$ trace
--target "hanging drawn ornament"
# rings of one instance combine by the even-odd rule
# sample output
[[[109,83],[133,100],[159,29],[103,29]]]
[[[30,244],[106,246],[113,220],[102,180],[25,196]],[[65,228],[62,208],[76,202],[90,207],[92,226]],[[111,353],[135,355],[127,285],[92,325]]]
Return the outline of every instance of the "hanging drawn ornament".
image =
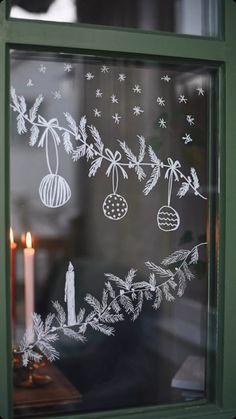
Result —
[[[178,229],[180,223],[180,219],[179,215],[176,210],[173,207],[169,206],[162,206],[159,210],[157,214],[157,222],[159,229],[166,232],[171,231],[173,231]]]
[[[124,197],[118,194],[114,193],[108,195],[105,199],[103,203],[103,209],[104,215],[108,218],[112,220],[119,220],[123,218],[127,213],[128,209],[128,204]]]
[[[66,204],[69,200],[71,196],[71,191],[69,185],[63,177],[59,175],[50,173],[43,178],[40,184],[39,188],[39,192],[40,198],[44,205],[50,208],[57,208],[62,206]]]

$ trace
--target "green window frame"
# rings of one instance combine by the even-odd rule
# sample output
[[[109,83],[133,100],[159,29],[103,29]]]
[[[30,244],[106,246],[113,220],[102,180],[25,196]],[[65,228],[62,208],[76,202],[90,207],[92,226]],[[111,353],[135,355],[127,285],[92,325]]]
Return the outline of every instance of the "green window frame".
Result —
[[[236,319],[236,283],[234,275],[236,230],[235,216],[236,212],[236,195],[235,191],[236,171],[235,159],[236,153],[236,143],[235,139],[236,123],[234,100],[234,91],[236,94],[236,51],[235,47],[236,31],[236,3],[232,0],[219,0],[219,13],[222,20],[222,37],[218,39],[156,32],[142,32],[137,30],[119,29],[83,24],[79,25],[9,19],[9,4],[4,0],[0,5],[0,101],[1,105],[0,120],[0,285],[0,418],[10,419],[12,415],[12,385],[10,312],[9,249],[8,243],[9,217],[9,49],[14,48],[20,49],[96,53],[137,54],[143,57],[161,57],[212,62],[219,66],[219,96],[218,100],[219,140],[218,155],[220,163],[219,168],[220,192],[218,205],[219,241],[217,272],[217,308],[216,323],[209,321],[209,339],[213,342],[216,355],[210,365],[210,389],[209,400],[174,405],[131,409],[101,413],[75,414],[59,418],[113,418],[177,418],[181,419],[202,418],[233,419],[236,415],[236,399],[235,395],[236,381],[236,331],[234,323]]]

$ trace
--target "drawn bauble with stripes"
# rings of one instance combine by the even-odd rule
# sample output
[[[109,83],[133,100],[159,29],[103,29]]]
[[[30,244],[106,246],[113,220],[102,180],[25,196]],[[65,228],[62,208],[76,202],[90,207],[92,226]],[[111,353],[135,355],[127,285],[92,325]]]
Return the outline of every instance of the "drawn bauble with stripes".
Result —
[[[59,127],[57,119],[52,119],[48,122],[43,118],[39,116],[39,121],[43,123],[46,124],[45,130],[42,136],[40,141],[39,146],[44,147],[45,145],[46,154],[46,158],[48,169],[50,173],[45,176],[42,180],[39,187],[39,195],[41,200],[44,205],[50,208],[58,208],[66,204],[69,200],[71,196],[71,191],[69,186],[66,180],[62,176],[58,175],[59,164],[58,147],[60,139],[55,129]],[[55,153],[55,158],[56,162],[54,171],[52,170],[52,166],[50,162],[49,144],[50,138],[54,147]]]
[[[180,179],[178,175],[177,170],[180,166],[179,160],[174,162],[171,158],[168,158],[169,167],[166,172],[165,177],[168,181],[168,204],[160,208],[157,214],[157,222],[159,229],[165,232],[177,230],[180,224],[180,218],[178,212],[174,208],[170,206],[171,197],[173,181],[174,177],[176,182]]]
[[[123,174],[125,173],[122,168],[117,162],[121,159],[121,155],[117,150],[113,156],[113,153],[108,149],[105,150],[106,154],[110,157],[111,163],[106,172],[107,176],[112,175],[112,188],[113,192],[106,197],[103,203],[103,213],[108,219],[116,221],[120,220],[125,217],[128,211],[128,204],[125,198],[121,195],[117,194],[119,180],[118,167],[120,168]]]

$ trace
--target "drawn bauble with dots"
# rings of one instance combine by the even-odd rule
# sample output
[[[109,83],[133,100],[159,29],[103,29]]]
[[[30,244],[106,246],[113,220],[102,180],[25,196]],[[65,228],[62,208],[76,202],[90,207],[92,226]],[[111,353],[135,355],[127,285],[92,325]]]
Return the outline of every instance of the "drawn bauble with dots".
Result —
[[[62,206],[66,204],[69,200],[71,196],[71,191],[69,186],[66,180],[62,176],[55,174],[50,173],[43,178],[40,184],[39,188],[39,192],[40,198],[44,205],[50,208],[57,208]]]
[[[173,231],[178,229],[180,223],[180,219],[179,215],[176,210],[173,207],[169,206],[162,206],[159,210],[157,214],[157,222],[159,229],[166,232],[171,231]]]
[[[128,204],[124,197],[116,193],[113,193],[108,195],[105,199],[103,203],[103,211],[105,216],[110,219],[115,221],[117,220],[121,220],[127,214],[128,208]]]

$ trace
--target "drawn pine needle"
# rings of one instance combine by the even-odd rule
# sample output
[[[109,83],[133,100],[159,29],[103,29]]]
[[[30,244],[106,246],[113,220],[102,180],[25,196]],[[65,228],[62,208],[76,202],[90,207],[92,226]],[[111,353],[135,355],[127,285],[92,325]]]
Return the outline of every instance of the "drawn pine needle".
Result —
[[[146,144],[145,139],[143,136],[137,135],[137,136],[139,140],[140,148],[139,152],[138,161],[140,163],[144,160],[146,148]]]
[[[76,332],[72,329],[70,328],[63,328],[63,331],[64,335],[77,341],[79,341],[83,343],[85,343],[87,339],[86,338],[83,334]]]
[[[66,320],[66,314],[63,308],[58,301],[54,301],[52,302],[54,309],[55,309],[57,313],[57,317],[56,318],[58,322],[61,327],[65,324]]]
[[[84,116],[80,119],[79,130],[81,135],[84,142],[86,143],[87,138],[86,127],[87,121],[86,116]]]
[[[196,247],[195,246],[191,252],[191,256],[189,264],[191,265],[192,264],[196,264],[198,261],[199,257],[198,248]]]
[[[180,269],[178,269],[177,274],[178,280],[179,282],[177,294],[180,297],[182,297],[185,291],[187,283],[186,285],[186,278],[184,272]]]
[[[158,164],[157,166],[155,166],[148,181],[147,182],[143,191],[144,194],[147,195],[149,194],[151,190],[155,187],[159,179],[161,174],[160,167]]]
[[[74,162],[78,161],[80,158],[85,156],[86,152],[86,145],[84,144],[81,145],[75,148],[75,150],[73,152],[72,158]]]
[[[109,281],[105,283],[105,287],[106,286],[111,298],[114,299],[115,297],[115,292],[110,282]],[[106,274],[106,276],[109,276],[109,274]]]
[[[102,324],[101,324],[94,322],[92,323],[90,323],[90,325],[94,330],[99,331],[104,334],[108,336],[114,335],[115,331],[113,327]]]
[[[193,180],[193,185],[195,189],[198,189],[200,186],[198,177],[195,169],[193,168],[191,168],[191,173]]]
[[[165,282],[162,286],[162,290],[166,300],[169,302],[171,302],[175,300],[175,297],[171,294],[169,285],[166,283]]]
[[[97,129],[92,125],[87,127],[89,128],[89,129],[95,141],[95,144],[100,154],[103,154],[104,145],[102,141],[99,133]]]
[[[155,299],[153,304],[153,308],[156,310],[160,307],[163,297],[163,295],[162,290],[158,287],[157,286],[155,293]]]
[[[186,259],[190,253],[188,250],[181,249],[179,250],[172,253],[172,254],[162,260],[164,261],[160,262],[165,266],[167,266],[171,264],[178,263],[176,262],[182,261]]]
[[[189,281],[190,281],[195,278],[194,274],[191,272],[189,268],[187,263],[185,261],[182,266],[183,270],[185,274],[185,275]]]
[[[142,291],[138,291],[138,300],[135,308],[134,311],[132,320],[135,321],[138,317],[140,314],[142,310],[143,304],[143,293]]]
[[[79,131],[77,125],[75,121],[69,112],[65,112],[64,115],[67,121],[69,127],[73,133],[76,139],[76,140],[80,139]]]
[[[110,273],[106,273],[105,275],[110,281],[114,281],[117,285],[117,286],[121,288],[126,289],[126,282],[120,278],[116,276],[115,275]]]
[[[87,294],[85,298],[85,300],[88,304],[92,306],[92,307],[96,313],[100,314],[101,310],[101,306],[99,301],[93,296],[91,294]]]
[[[31,130],[30,128],[31,133],[30,138],[29,145],[33,147],[37,142],[39,135],[40,131],[37,125],[32,125]]]
[[[41,93],[36,99],[33,106],[32,107],[29,111],[29,118],[31,123],[33,123],[35,120],[36,119],[39,108],[44,99],[43,95]]]
[[[78,315],[77,316],[77,322],[76,320],[77,325],[79,325],[83,322],[85,314],[85,309],[83,308],[81,308]]]
[[[91,166],[89,170],[88,176],[90,177],[95,176],[95,173],[96,175],[98,169],[100,168],[102,163],[103,157],[100,157],[96,159],[91,163]]]
[[[134,307],[131,300],[128,296],[124,295],[121,295],[119,300],[121,305],[123,306],[127,314],[134,313]]]
[[[130,289],[132,285],[133,280],[136,275],[137,270],[136,272],[136,270],[132,268],[133,269],[130,269],[125,279],[126,285],[126,289],[129,290],[130,290]]]
[[[130,162],[133,167],[136,163],[137,165],[137,159],[136,157],[128,146],[125,141],[122,141],[118,140],[119,143],[121,147],[125,153],[129,162]]]
[[[70,137],[70,133],[67,131],[66,131],[62,134],[63,140],[63,142],[64,148],[67,154],[72,154],[73,152],[73,147]]]
[[[148,261],[144,263],[149,269],[155,272],[161,276],[162,277],[172,277],[173,275],[172,271],[168,269],[167,270],[162,268],[163,267],[158,266],[152,262]]]
[[[161,162],[159,158],[157,156],[152,147],[149,144],[148,150],[151,162],[158,165],[159,166]]]
[[[177,194],[177,196],[179,196],[181,198],[186,195],[186,194],[189,190],[190,184],[187,182],[183,182]]]

